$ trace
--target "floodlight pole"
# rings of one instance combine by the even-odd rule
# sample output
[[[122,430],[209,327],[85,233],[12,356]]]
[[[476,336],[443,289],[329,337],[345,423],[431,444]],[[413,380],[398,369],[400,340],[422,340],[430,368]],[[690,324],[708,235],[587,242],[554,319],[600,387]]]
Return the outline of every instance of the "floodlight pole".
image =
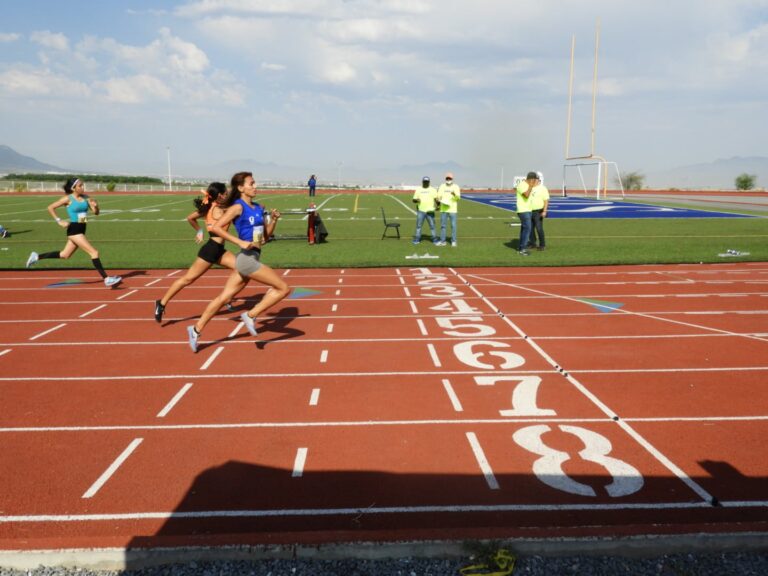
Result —
[[[172,191],[172,183],[171,168],[170,147],[168,146],[166,147],[167,153],[167,159],[168,175],[168,179],[169,191]]]

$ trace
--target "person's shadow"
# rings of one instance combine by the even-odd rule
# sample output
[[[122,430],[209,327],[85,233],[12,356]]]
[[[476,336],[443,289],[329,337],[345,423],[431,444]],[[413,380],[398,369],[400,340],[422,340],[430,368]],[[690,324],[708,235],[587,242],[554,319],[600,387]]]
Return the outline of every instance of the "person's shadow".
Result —
[[[287,327],[294,319],[309,316],[308,314],[299,314],[297,306],[291,306],[282,309],[271,318],[262,322],[259,332],[266,331],[274,333],[278,333],[278,336],[267,340],[259,340],[256,344],[258,349],[263,349],[267,344],[278,341],[294,338],[305,335],[304,331],[298,329]]]

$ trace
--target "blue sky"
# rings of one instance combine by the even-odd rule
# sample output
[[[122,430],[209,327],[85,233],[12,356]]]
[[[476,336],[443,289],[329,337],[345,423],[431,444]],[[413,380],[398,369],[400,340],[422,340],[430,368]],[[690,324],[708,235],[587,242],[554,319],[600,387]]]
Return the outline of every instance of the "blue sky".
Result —
[[[595,26],[599,15],[601,28],[595,152],[617,162],[622,170],[647,172],[728,157],[765,155],[768,93],[768,0],[679,0],[672,2],[452,0],[221,0],[151,1],[5,0],[0,28],[0,143],[43,161],[68,168],[115,172],[164,174],[169,146],[177,175],[229,177],[208,172],[221,163],[241,159],[297,167],[299,180],[306,169],[335,180],[342,165],[344,175],[375,174],[400,166],[452,161],[462,165],[475,184],[498,184],[502,170],[508,177],[534,169],[559,175],[564,157],[571,36],[576,36],[575,95],[570,152],[588,153]]]

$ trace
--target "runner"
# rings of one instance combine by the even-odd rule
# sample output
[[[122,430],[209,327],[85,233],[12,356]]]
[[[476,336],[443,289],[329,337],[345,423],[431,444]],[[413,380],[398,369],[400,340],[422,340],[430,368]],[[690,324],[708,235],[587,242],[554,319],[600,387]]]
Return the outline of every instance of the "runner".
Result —
[[[228,279],[223,290],[207,307],[196,324],[187,328],[189,344],[193,352],[197,352],[197,343],[200,335],[205,326],[221,307],[243,289],[250,280],[255,280],[270,287],[262,299],[250,310],[241,314],[241,319],[252,336],[257,335],[254,319],[287,296],[290,292],[290,287],[268,266],[260,262],[261,246],[265,243],[265,239],[273,234],[280,212],[273,209],[268,215],[263,206],[253,201],[257,190],[251,172],[241,172],[234,175],[231,180],[231,189],[240,193],[240,197],[228,208],[224,214],[212,227],[212,232],[225,239],[238,245],[242,249],[236,258],[235,269]],[[227,230],[232,221],[239,236],[231,235]]]
[[[89,209],[93,211],[94,215],[98,215],[100,210],[97,201],[84,193],[84,183],[78,178],[74,177],[67,180],[63,187],[65,196],[50,204],[47,209],[52,218],[62,227],[67,229],[67,241],[65,247],[60,251],[54,251],[41,254],[33,251],[27,259],[26,268],[31,268],[39,259],[68,259],[79,247],[91,256],[91,262],[103,279],[106,286],[111,287],[117,286],[123,279],[119,276],[108,276],[101,263],[98,252],[85,236],[87,217],[87,213]],[[56,209],[66,205],[69,221],[65,221],[56,214]]]
[[[176,280],[161,299],[155,301],[154,317],[158,323],[162,322],[164,312],[167,305],[174,296],[187,286],[193,283],[206,272],[210,269],[213,264],[218,264],[234,270],[235,266],[235,255],[225,249],[225,240],[211,231],[213,225],[238,196],[238,193],[228,193],[225,184],[218,182],[213,182],[208,187],[205,195],[194,200],[196,210],[187,216],[187,221],[196,231],[195,240],[199,245],[203,239],[203,232],[198,223],[199,218],[204,218],[209,235],[208,241],[201,247],[196,258],[184,276]]]

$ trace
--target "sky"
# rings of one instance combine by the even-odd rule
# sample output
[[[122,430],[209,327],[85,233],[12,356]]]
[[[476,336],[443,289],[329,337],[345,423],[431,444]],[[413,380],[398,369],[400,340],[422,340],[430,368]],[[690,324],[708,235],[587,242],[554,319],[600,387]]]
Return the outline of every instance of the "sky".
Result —
[[[170,157],[175,177],[206,175],[228,162],[269,163],[296,168],[298,180],[309,170],[328,180],[371,177],[400,167],[402,177],[418,183],[429,163],[456,163],[456,182],[495,185],[532,169],[559,175],[567,149],[572,157],[594,153],[617,163],[621,171],[645,173],[736,156],[765,156],[768,117],[768,0],[690,0],[630,2],[611,0],[184,0],[174,1],[0,0],[0,143],[41,161],[68,168],[130,174],[166,174]],[[575,43],[570,141],[566,143],[572,39]],[[593,75],[599,25],[598,80],[592,133]]]

